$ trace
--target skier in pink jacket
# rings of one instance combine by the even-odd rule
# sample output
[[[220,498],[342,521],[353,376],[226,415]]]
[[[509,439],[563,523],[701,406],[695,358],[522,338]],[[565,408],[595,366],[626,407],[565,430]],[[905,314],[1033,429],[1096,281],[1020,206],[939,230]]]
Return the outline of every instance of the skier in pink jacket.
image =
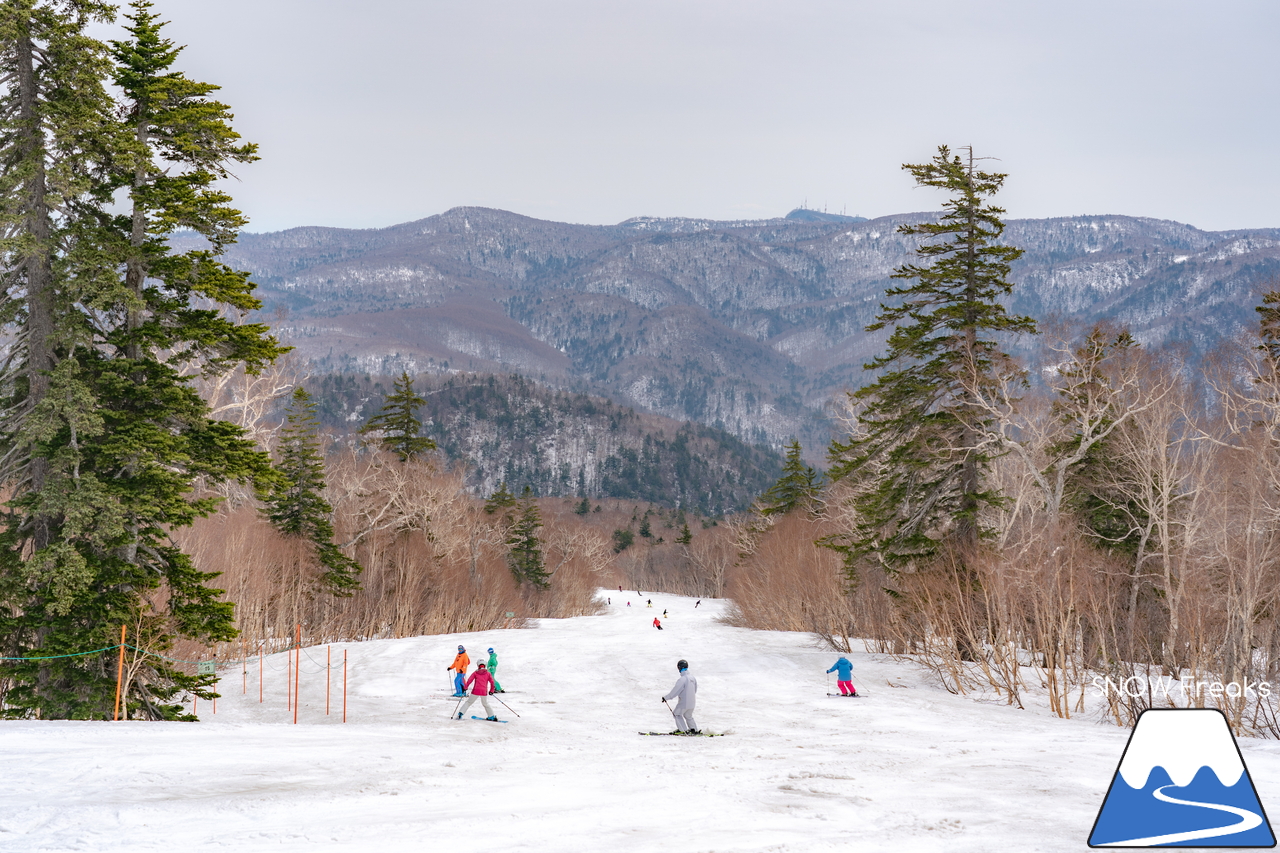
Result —
[[[486,720],[491,721],[498,721],[492,709],[488,697],[494,691],[494,681],[484,662],[477,664],[477,669],[466,679],[464,687],[472,687],[472,692],[462,704],[455,718],[461,720],[477,699],[481,701],[487,715]]]

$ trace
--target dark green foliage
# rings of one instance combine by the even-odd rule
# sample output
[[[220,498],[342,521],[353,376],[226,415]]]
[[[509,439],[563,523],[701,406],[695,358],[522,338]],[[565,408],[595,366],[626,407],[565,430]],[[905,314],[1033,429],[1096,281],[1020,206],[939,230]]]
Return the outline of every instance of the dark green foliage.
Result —
[[[537,531],[543,526],[538,508],[531,490],[527,485],[523,492],[505,542],[509,547],[508,564],[518,583],[528,583],[537,589],[547,589],[550,585],[550,577],[546,572],[541,543]]]
[[[1125,465],[1113,450],[1119,435],[1113,432],[1089,447],[1083,459],[1067,471],[1064,494],[1064,507],[1073,513],[1096,543],[1104,549],[1136,557],[1148,515],[1135,500],[1119,493],[1111,484],[1126,481]],[[1075,352],[1074,365],[1062,368],[1063,387],[1062,396],[1054,408],[1065,425],[1071,423],[1070,412],[1087,405],[1086,398],[1104,396],[1090,384],[1108,382],[1107,371],[1097,369],[1106,362],[1123,359],[1139,347],[1127,330],[1114,330],[1102,324],[1094,328]],[[1060,458],[1074,455],[1081,445],[1081,436],[1076,434],[1050,448],[1051,457]],[[1113,426],[1115,414],[1112,410],[1101,427],[1106,428]],[[1134,428],[1128,423],[1119,425],[1120,430]]]
[[[943,146],[929,164],[907,166],[919,185],[944,189],[952,193],[940,222],[900,227],[901,233],[929,238],[916,252],[931,265],[905,264],[892,277],[913,283],[888,289],[887,295],[901,300],[893,306],[884,306],[868,332],[891,327],[887,351],[865,367],[879,372],[875,381],[852,394],[860,409],[858,434],[832,443],[830,477],[854,483],[858,527],[826,542],[844,553],[851,570],[861,558],[874,554],[892,571],[934,557],[944,542],[970,553],[984,534],[978,518],[982,508],[1001,499],[985,482],[990,457],[982,445],[989,418],[976,401],[997,382],[1017,380],[1020,372],[1001,348],[1001,338],[1036,331],[1032,319],[1008,314],[1001,303],[1010,293],[1009,265],[1022,251],[998,242],[1004,228],[1001,208],[983,203],[1002,186],[1006,175],[976,171],[971,154],[966,162]]]
[[[623,528],[615,530],[613,534],[614,550],[615,553],[620,553],[633,544],[634,544],[634,535],[631,530]]]
[[[652,534],[649,520],[647,514],[641,521],[638,532],[642,537],[651,538]]]
[[[684,523],[681,527],[681,532],[675,541],[679,544],[686,545],[690,544],[692,539],[692,533],[688,524]]]
[[[333,541],[332,508],[322,495],[325,485],[325,469],[313,403],[304,388],[298,387],[293,394],[286,415],[286,423],[281,431],[277,452],[276,472],[279,476],[265,502],[265,514],[283,535],[308,541],[313,546],[316,561],[323,570],[320,579],[326,590],[346,596],[359,587],[360,565],[343,554]]]
[[[579,515],[587,515],[591,510],[591,505],[590,501],[587,497],[583,497],[579,503],[575,505],[574,512]]]
[[[111,12],[103,3],[4,3],[0,10],[4,64],[20,78],[35,57],[36,102],[51,110],[48,121],[33,114],[23,120],[24,86],[4,125],[5,217],[18,210],[30,233],[5,251],[6,263],[17,261],[26,290],[22,310],[4,317],[23,328],[22,344],[9,354],[22,362],[22,372],[6,374],[5,481],[14,491],[0,536],[0,595],[5,605],[0,631],[9,651],[34,656],[77,652],[117,643],[122,622],[131,628],[131,642],[154,653],[166,652],[178,636],[209,643],[234,638],[232,606],[170,538],[170,532],[214,511],[218,501],[195,488],[234,480],[262,485],[270,478],[269,461],[233,425],[210,419],[208,407],[189,384],[189,374],[243,366],[254,370],[283,351],[262,327],[230,318],[259,307],[247,277],[216,260],[245,221],[225,194],[209,189],[231,163],[254,159],[252,146],[237,144],[226,107],[204,97],[215,89],[168,70],[181,50],[165,40],[147,2],[135,3],[127,40],[113,44],[114,72],[104,46],[84,36],[84,22]],[[3,698],[9,715],[100,719],[113,714],[114,655],[19,664],[3,674],[13,685]],[[187,675],[152,655],[136,669],[124,702],[130,710],[150,719],[188,719],[174,699],[184,690],[210,698],[214,678]],[[208,239],[209,248],[170,256],[165,241],[177,228],[191,228]],[[106,99],[102,85],[113,76],[119,92],[119,110]],[[114,195],[127,212],[112,216],[107,207]]]
[[[516,499],[508,489],[505,481],[499,484],[499,488],[487,499],[484,508],[486,513],[491,515],[498,514],[505,514],[507,510],[516,505]]]
[[[823,475],[807,464],[801,458],[802,449],[798,440],[793,439],[788,445],[783,466],[783,476],[756,502],[760,513],[765,516],[788,513],[798,508],[809,510],[815,506],[822,488]]]
[[[405,372],[394,382],[394,393],[388,395],[380,412],[369,420],[361,430],[360,434],[381,433],[381,443],[383,447],[396,453],[402,461],[408,461],[437,446],[432,439],[420,435],[422,423],[415,413],[425,402],[424,398],[413,393],[413,379]]]
[[[1262,296],[1262,305],[1256,307],[1255,311],[1259,314],[1259,330],[1261,341],[1258,348],[1267,354],[1270,370],[1280,372],[1280,290],[1270,290]]]

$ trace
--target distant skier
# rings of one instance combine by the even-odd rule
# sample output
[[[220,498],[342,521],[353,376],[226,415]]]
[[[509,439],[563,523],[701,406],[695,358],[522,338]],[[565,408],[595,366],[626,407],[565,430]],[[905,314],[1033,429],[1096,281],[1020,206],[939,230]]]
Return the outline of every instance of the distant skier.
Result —
[[[647,606],[648,608],[652,608],[652,603],[651,599],[647,599]]]
[[[653,626],[659,630],[663,630],[662,626],[658,618],[656,616],[653,621]]]
[[[826,673],[837,672],[837,683],[841,696],[857,696],[857,692],[851,682],[852,664],[848,659],[842,656],[837,661]]]
[[[487,664],[487,670],[493,681],[493,693],[499,693],[505,692],[496,679],[496,671],[498,667],[498,659],[495,650],[489,647],[488,652],[489,656]]]
[[[700,604],[700,600],[697,600],[695,604],[695,609],[697,609]]]
[[[487,715],[486,720],[491,721],[498,721],[490,705],[488,697],[493,691],[494,682],[486,667],[486,663],[480,662],[475,672],[465,680],[464,687],[472,687],[472,692],[462,704],[459,711],[456,715],[456,719],[461,720],[477,699],[481,701]]]
[[[692,714],[695,708],[697,688],[697,679],[688,672],[688,662],[682,659],[676,664],[680,675],[673,688],[661,701],[666,702],[672,699],[678,699],[677,705],[673,712],[677,729],[673,734],[681,733],[686,734],[702,734],[697,728]]]
[[[664,609],[662,614],[662,618],[668,618],[668,613],[666,609]]]
[[[454,696],[461,696],[465,695],[464,677],[467,669],[470,663],[470,659],[465,650],[464,646],[458,645],[458,653],[454,661],[447,669],[447,671],[455,671],[454,681]]]

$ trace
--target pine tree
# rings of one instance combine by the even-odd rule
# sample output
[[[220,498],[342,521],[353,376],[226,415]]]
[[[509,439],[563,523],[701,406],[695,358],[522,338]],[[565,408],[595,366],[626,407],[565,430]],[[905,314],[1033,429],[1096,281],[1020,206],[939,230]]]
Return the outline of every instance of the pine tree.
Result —
[[[297,387],[286,410],[286,423],[280,435],[276,468],[280,478],[266,500],[265,514],[284,535],[309,542],[313,547],[316,561],[323,570],[320,579],[329,592],[348,596],[359,587],[358,577],[363,569],[358,563],[344,555],[333,541],[334,531],[331,521],[332,507],[324,498],[325,468],[318,435],[319,425],[315,415],[315,405],[303,387]]]
[[[499,514],[505,516],[507,510],[516,505],[516,499],[508,489],[505,480],[499,484],[499,488],[487,499],[484,508],[486,513],[490,515]]]
[[[230,424],[214,421],[184,374],[268,361],[281,351],[261,325],[232,323],[222,313],[258,308],[246,275],[232,272],[215,260],[243,223],[225,195],[199,191],[239,155],[216,142],[234,137],[225,107],[206,108],[207,87],[166,71],[169,102],[183,107],[166,113],[144,94],[146,76],[166,69],[178,52],[166,45],[150,65],[125,61],[123,45],[155,43],[158,26],[137,3],[129,43],[116,43],[114,72],[106,46],[84,35],[88,20],[110,20],[110,6],[91,2],[32,2],[0,3],[0,63],[10,75],[3,108],[3,198],[7,235],[3,256],[26,290],[22,306],[4,317],[22,327],[5,373],[4,480],[16,493],[4,521],[0,593],[7,605],[0,632],[23,657],[69,654],[116,643],[122,621],[143,634],[149,651],[164,652],[178,635],[209,642],[233,637],[232,608],[169,534],[216,509],[216,500],[194,497],[195,481],[260,480],[269,470],[267,459]],[[14,685],[3,698],[10,715],[99,718],[112,714],[115,678],[108,660],[89,657],[16,664],[6,674]],[[186,675],[152,655],[131,684],[126,704],[149,718],[186,718],[172,698],[185,689],[209,697],[213,678]],[[169,258],[163,238],[183,226],[211,236],[211,250]],[[131,213],[112,217],[107,206],[122,190]],[[120,88],[120,111],[105,92],[104,82],[113,78]]]
[[[1262,305],[1254,307],[1259,316],[1259,331],[1261,342],[1257,348],[1266,354],[1268,370],[1280,373],[1280,290],[1271,290],[1262,296]]]
[[[686,545],[690,544],[692,539],[692,533],[687,523],[682,524],[680,534],[675,541],[679,544]]]
[[[437,448],[432,438],[420,436],[422,423],[415,413],[425,402],[424,398],[414,393],[412,379],[406,371],[394,383],[394,393],[388,395],[380,412],[371,418],[360,430],[360,434],[381,433],[381,446],[396,453],[401,461],[409,461],[425,452]]]
[[[811,509],[815,506],[822,486],[822,475],[812,467],[804,463],[801,457],[802,449],[798,439],[793,439],[788,445],[783,468],[783,474],[775,484],[763,494],[758,502],[758,511],[764,516],[788,513],[798,508]]]
[[[508,563],[511,571],[518,583],[528,583],[539,589],[547,589],[550,584],[537,531],[543,526],[538,508],[530,487],[526,486],[518,505],[518,511],[505,541],[509,548]]]
[[[916,252],[931,265],[905,264],[892,277],[913,283],[888,289],[887,295],[902,300],[896,306],[884,306],[869,331],[891,328],[887,351],[865,367],[880,372],[877,380],[852,394],[859,407],[859,432],[846,441],[832,443],[830,477],[854,483],[859,521],[855,529],[826,542],[844,554],[851,573],[861,559],[874,553],[891,572],[932,559],[946,543],[959,555],[972,553],[985,533],[980,522],[981,511],[1001,499],[986,481],[990,458],[982,443],[990,420],[979,403],[980,395],[997,382],[1015,380],[1021,374],[999,344],[999,337],[1036,331],[1031,318],[1007,314],[1000,301],[1012,291],[1008,267],[1022,251],[998,242],[1003,230],[1002,209],[984,202],[998,191],[1007,176],[976,170],[972,151],[964,161],[943,146],[930,163],[904,166],[920,185],[947,190],[952,195],[939,222],[902,226],[899,232],[928,239]]]
[[[579,503],[575,505],[574,512],[579,515],[587,515],[591,510],[591,505],[589,499],[584,496]]]

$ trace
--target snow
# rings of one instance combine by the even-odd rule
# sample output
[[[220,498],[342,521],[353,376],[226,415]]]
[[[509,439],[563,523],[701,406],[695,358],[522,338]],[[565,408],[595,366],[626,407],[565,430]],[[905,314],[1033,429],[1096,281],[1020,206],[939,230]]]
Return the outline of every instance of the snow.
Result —
[[[0,721],[0,851],[420,851],[462,849],[551,853],[792,851],[1082,851],[1129,735],[1088,715],[1062,721],[1038,706],[1025,710],[944,692],[914,665],[856,649],[850,657],[862,699],[829,698],[827,670],[838,656],[803,634],[740,630],[715,621],[725,603],[653,594],[653,610],[633,593],[614,592],[604,615],[538,622],[535,628],[367,642],[333,647],[335,663],[349,650],[349,723],[341,724],[340,669],[335,670],[333,714],[324,716],[323,647],[306,650],[298,726],[285,709],[284,654],[266,659],[264,704],[257,702],[257,667],[249,666],[249,695],[243,695],[239,670],[226,674],[216,716],[200,702],[201,724]],[[495,704],[506,725],[452,720],[447,667],[461,642],[476,661],[490,645],[499,651],[502,698],[520,717]],[[697,724],[729,735],[721,738],[640,737],[637,731],[669,731],[673,720],[659,699],[675,683],[677,659],[687,657],[699,682]],[[1241,746],[1264,807],[1280,786],[1280,743],[1242,739]],[[661,633],[650,624],[666,608]]]

